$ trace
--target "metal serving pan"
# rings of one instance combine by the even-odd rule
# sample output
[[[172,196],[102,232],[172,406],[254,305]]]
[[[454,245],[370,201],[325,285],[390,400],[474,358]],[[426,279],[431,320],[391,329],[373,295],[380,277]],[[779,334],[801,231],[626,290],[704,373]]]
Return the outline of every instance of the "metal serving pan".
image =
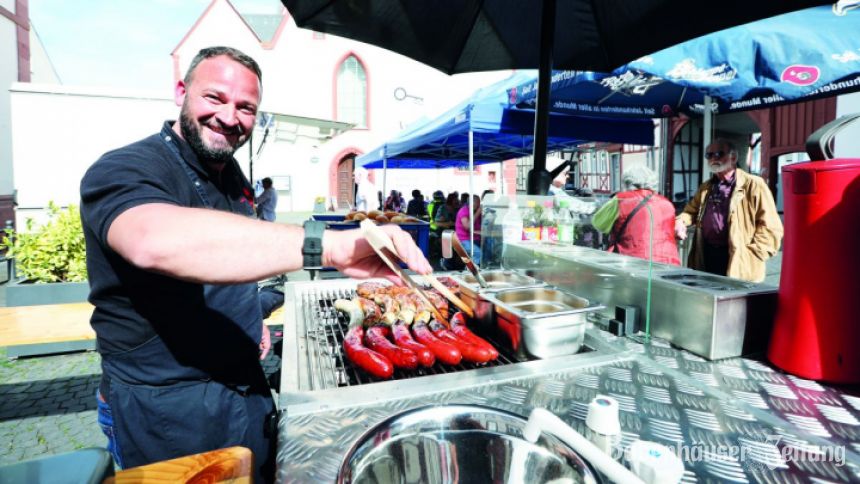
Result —
[[[451,278],[459,285],[461,299],[474,310],[475,316],[472,323],[479,332],[485,332],[492,329],[495,325],[494,305],[479,295],[486,293],[495,293],[500,291],[518,288],[544,286],[543,282],[533,277],[512,270],[492,270],[480,272],[489,286],[482,289],[474,276],[466,272],[452,275]]]
[[[508,343],[519,361],[524,361],[537,358],[541,359],[573,354],[579,351],[584,338],[588,314],[602,310],[605,306],[549,286],[514,289],[480,295],[494,307],[496,335],[499,340]]]

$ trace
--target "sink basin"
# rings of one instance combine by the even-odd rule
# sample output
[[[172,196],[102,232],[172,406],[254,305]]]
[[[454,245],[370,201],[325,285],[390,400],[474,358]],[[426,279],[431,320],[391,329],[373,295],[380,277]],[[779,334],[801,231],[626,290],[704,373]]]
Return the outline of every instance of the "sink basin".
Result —
[[[506,483],[593,483],[600,482],[588,464],[563,442],[544,432],[536,443],[530,443],[522,437],[527,420],[518,415],[497,409],[472,405],[441,405],[410,410],[385,420],[364,434],[346,455],[337,478],[337,483],[460,483],[483,482]]]

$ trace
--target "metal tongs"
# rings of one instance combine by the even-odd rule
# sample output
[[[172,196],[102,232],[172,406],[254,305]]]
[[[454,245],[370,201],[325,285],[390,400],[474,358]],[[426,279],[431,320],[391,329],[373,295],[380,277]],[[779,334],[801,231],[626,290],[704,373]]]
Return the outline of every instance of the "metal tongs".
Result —
[[[453,257],[452,249],[457,252],[463,263],[474,276],[481,287],[485,288],[489,287],[486,281],[480,274],[478,269],[452,230],[445,230],[442,234],[442,256],[447,259]]]
[[[406,274],[400,266],[402,259],[397,252],[390,237],[372,221],[366,219],[359,224],[363,234],[377,254],[394,273],[429,307],[436,320],[448,327],[448,322],[433,304],[421,288],[410,276]],[[454,294],[436,278],[430,275],[423,275],[424,279],[470,317],[474,316],[473,310]]]

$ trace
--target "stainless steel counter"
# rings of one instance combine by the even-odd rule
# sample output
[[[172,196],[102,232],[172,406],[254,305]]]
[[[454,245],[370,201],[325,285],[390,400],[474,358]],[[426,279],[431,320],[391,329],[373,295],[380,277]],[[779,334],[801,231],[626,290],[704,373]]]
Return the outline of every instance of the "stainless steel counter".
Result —
[[[860,482],[860,399],[813,382],[788,376],[755,359],[743,358],[709,361],[657,339],[647,343],[615,337],[592,326],[586,334],[586,344],[594,351],[566,357],[342,388],[302,390],[296,378],[286,377],[280,400],[281,415],[277,458],[279,482],[334,482],[344,456],[364,432],[393,415],[420,406],[450,404],[482,404],[526,416],[535,407],[545,407],[582,432],[589,401],[599,393],[617,398],[621,408],[622,443],[628,445],[638,439],[655,441],[678,450],[685,459],[685,482]],[[304,309],[297,303],[285,326],[284,365],[297,365],[302,358],[298,349]],[[293,316],[296,332],[290,339],[289,320]],[[311,286],[291,285],[298,295]]]

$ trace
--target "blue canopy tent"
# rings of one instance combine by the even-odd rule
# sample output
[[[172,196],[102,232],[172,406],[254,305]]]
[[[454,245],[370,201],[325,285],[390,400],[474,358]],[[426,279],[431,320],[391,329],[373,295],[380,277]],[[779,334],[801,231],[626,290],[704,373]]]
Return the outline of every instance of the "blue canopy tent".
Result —
[[[387,193],[386,176],[387,168],[427,169],[432,168],[469,167],[469,192],[474,193],[472,174],[474,166],[533,154],[534,111],[511,107],[509,98],[516,86],[535,79],[535,72],[520,72],[495,84],[478,90],[472,96],[437,118],[414,125],[380,147],[356,158],[356,166],[372,169],[383,168],[383,193]],[[629,120],[555,114],[551,114],[547,142],[547,151],[558,151],[575,146],[585,141],[595,141],[650,145],[654,144],[654,123],[649,120]]]
[[[553,111],[577,114],[607,115],[639,118],[702,114],[706,105],[713,114],[757,109],[836,95],[860,90],[860,45],[857,41],[860,30],[860,10],[841,10],[834,6],[821,6],[785,14],[712,33],[665,49],[627,64],[609,73],[562,71],[554,73],[551,83],[550,106]],[[511,96],[511,103],[523,108],[536,105],[536,81],[519,85]]]
[[[534,110],[511,107],[509,97],[515,87],[535,79],[535,72],[520,72],[495,84],[478,90],[470,97],[435,119],[416,123],[385,144],[357,158],[356,165],[370,169],[389,168],[423,169],[457,167],[473,169],[476,165],[502,161],[532,154],[533,146]],[[585,141],[597,141],[649,145],[654,143],[654,124],[649,120],[632,120],[557,114],[551,116],[547,151],[558,151],[575,146]],[[383,192],[386,192],[384,172],[383,177]]]

